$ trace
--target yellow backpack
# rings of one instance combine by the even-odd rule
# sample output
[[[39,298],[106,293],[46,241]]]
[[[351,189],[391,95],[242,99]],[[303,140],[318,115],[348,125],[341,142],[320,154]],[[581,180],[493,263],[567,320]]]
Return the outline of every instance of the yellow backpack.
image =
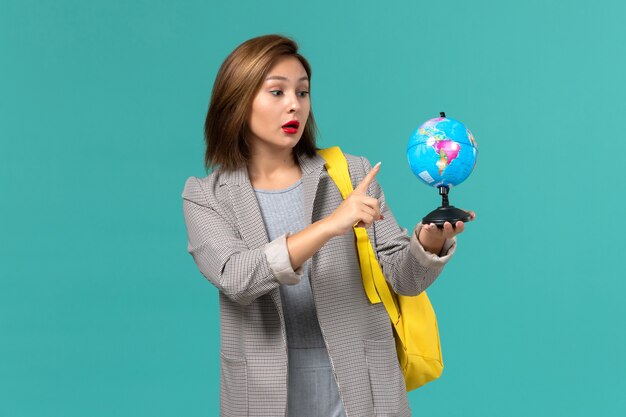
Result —
[[[385,279],[374,252],[365,228],[361,227],[353,227],[355,234],[364,288],[370,302],[374,304],[382,301],[394,327],[397,353],[401,369],[404,375],[407,392],[415,389],[439,377],[443,370],[443,364],[436,318],[434,311],[425,291],[416,296],[404,296],[395,294]],[[317,151],[326,161],[327,171],[338,187],[344,200],[353,190],[346,159],[338,146]]]

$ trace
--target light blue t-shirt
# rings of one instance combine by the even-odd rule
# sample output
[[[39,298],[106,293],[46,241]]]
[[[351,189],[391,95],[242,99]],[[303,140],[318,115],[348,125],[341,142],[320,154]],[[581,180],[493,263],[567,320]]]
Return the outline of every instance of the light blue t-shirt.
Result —
[[[288,417],[346,417],[340,397],[317,316],[309,279],[308,263],[304,265],[301,281],[295,285],[281,285],[280,290],[287,335],[289,373],[288,378]],[[273,240],[287,232],[297,233],[305,227],[302,181],[299,180],[288,188],[280,190],[267,190],[255,189],[256,195],[269,239]]]

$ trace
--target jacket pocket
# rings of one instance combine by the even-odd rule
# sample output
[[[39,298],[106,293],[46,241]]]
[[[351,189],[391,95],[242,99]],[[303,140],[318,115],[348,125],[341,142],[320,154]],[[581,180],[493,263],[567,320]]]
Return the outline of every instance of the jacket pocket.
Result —
[[[224,417],[232,416],[235,417],[243,417],[248,415],[248,397],[247,370],[245,358],[228,357],[221,353],[220,368],[220,415]]]
[[[366,361],[368,370],[375,412],[375,416],[393,416],[404,415],[408,410],[408,399],[402,373],[399,366],[395,344],[395,340],[392,338],[378,341],[368,340],[364,340]]]

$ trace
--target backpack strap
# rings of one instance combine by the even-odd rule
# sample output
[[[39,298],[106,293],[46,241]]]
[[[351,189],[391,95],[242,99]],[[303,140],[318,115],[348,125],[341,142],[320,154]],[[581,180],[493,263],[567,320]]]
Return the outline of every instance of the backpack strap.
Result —
[[[364,288],[369,300],[373,305],[382,301],[393,324],[398,327],[401,317],[400,312],[395,299],[395,294],[392,293],[379,265],[372,246],[365,228],[353,226],[355,235],[361,272]],[[333,180],[337,186],[343,198],[346,199],[353,189],[348,168],[347,160],[338,146],[318,150],[318,153],[327,161],[325,165],[329,175]]]

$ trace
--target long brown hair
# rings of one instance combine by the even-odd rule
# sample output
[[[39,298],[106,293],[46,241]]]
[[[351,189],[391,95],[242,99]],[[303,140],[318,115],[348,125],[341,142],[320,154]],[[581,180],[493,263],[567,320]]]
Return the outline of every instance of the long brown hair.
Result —
[[[296,57],[302,64],[310,81],[311,77],[311,69],[307,60],[298,53],[298,45],[294,40],[280,35],[265,35],[248,40],[237,47],[225,60],[221,66],[215,80],[205,124],[205,136],[206,148],[204,164],[207,169],[217,166],[225,170],[233,170],[247,163],[250,155],[250,150],[245,140],[252,103],[269,71],[278,59],[287,56]],[[311,109],[301,138],[294,148],[294,154],[313,156],[316,152],[315,134],[317,129]]]

